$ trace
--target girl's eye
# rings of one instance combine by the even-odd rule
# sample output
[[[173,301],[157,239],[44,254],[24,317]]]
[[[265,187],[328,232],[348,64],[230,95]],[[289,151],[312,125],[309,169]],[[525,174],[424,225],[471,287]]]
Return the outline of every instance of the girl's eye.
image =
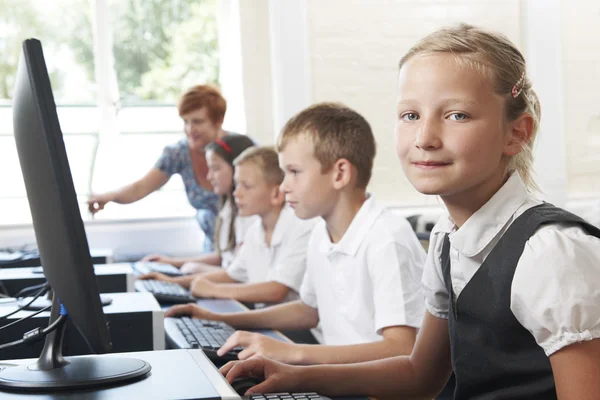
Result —
[[[416,113],[405,113],[401,115],[401,119],[405,121],[415,121],[419,119],[419,115]]]
[[[463,121],[467,119],[468,117],[466,114],[462,113],[454,113],[449,115],[449,119],[457,121]]]

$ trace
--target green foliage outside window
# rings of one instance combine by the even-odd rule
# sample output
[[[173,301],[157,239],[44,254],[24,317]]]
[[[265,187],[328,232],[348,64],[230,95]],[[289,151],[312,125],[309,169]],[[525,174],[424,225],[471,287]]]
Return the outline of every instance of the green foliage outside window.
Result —
[[[216,13],[216,0],[106,0],[109,6],[112,29],[113,53],[120,96],[124,103],[135,103],[146,100],[173,103],[185,89],[193,85],[203,83],[217,83],[219,71]],[[35,37],[42,40],[55,96],[58,102],[94,103],[95,95],[93,1],[87,0],[0,0],[0,95],[0,99],[11,99],[21,42],[28,37]],[[75,80],[75,71],[83,83],[70,88]]]

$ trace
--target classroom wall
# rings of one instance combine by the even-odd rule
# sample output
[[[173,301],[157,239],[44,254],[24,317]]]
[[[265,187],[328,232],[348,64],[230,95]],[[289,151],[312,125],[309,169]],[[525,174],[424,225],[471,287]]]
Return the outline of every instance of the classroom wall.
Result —
[[[420,195],[414,191],[402,174],[394,151],[393,137],[395,90],[398,62],[402,54],[420,37],[440,27],[463,21],[504,33],[518,46],[527,58],[530,76],[542,103],[542,126],[536,147],[536,175],[543,192],[542,197],[557,204],[585,213],[588,218],[600,221],[600,216],[588,211],[600,208],[600,79],[595,72],[600,62],[600,52],[594,51],[600,44],[600,3],[594,0],[490,0],[486,1],[468,0],[431,1],[427,0],[287,0],[286,7],[304,10],[296,13],[298,22],[305,23],[306,45],[298,42],[298,29],[271,29],[268,35],[297,53],[253,53],[250,60],[258,63],[257,54],[263,60],[271,57],[271,66],[285,63],[285,57],[299,60],[287,74],[287,80],[305,81],[307,88],[301,92],[283,89],[272,70],[271,92],[280,90],[287,98],[300,97],[300,101],[286,108],[283,116],[291,115],[303,107],[317,101],[343,101],[363,114],[371,123],[378,142],[378,149],[373,180],[369,190],[375,193],[381,201],[391,206],[440,206],[437,199]],[[277,0],[252,1],[253,9],[272,9]],[[280,12],[271,14],[271,19],[282,20],[291,17]],[[272,98],[265,108],[275,110],[280,104]],[[275,135],[286,120],[278,121],[275,114]],[[245,90],[246,102],[256,98],[250,91]],[[249,122],[248,132],[255,130]],[[256,45],[249,41],[246,45],[251,47]]]
[[[502,32],[517,44],[521,42],[520,5],[519,0],[494,0],[420,1],[308,0],[308,22],[313,101],[342,101],[365,116],[372,126],[378,145],[378,153],[375,164],[373,179],[369,189],[382,201],[393,205],[439,204],[434,197],[420,195],[411,187],[401,171],[394,148],[393,133],[395,110],[397,67],[400,58],[418,39],[440,27],[462,21],[472,23]]]
[[[568,190],[572,197],[581,198],[595,198],[595,205],[600,211],[600,61],[600,3],[596,0],[581,0],[573,1],[561,0],[560,6],[562,37],[562,68],[564,111],[563,125],[565,137],[568,183]]]

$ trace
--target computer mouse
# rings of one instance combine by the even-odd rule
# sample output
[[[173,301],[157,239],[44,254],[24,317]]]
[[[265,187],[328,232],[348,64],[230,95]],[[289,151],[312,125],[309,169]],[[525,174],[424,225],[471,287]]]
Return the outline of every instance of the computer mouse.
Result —
[[[262,380],[257,378],[247,377],[239,377],[234,380],[231,384],[232,388],[235,390],[238,395],[243,396],[247,390],[253,387],[262,382]]]

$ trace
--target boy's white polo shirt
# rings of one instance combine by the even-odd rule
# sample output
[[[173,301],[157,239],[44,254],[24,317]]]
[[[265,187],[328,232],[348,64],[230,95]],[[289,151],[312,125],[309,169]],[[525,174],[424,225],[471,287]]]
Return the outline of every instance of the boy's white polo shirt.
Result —
[[[319,221],[313,231],[308,246],[307,269],[300,293],[301,299],[305,304],[318,309],[324,344],[331,345],[359,344],[382,340],[381,332],[383,328],[394,326],[420,327],[424,312],[424,298],[421,287],[421,282],[425,253],[409,223],[405,218],[392,213],[376,203],[371,195],[365,202],[338,243],[332,243],[323,220]]]
[[[234,260],[227,269],[228,275],[233,279],[240,282],[251,283],[274,281],[281,283],[295,291],[286,300],[298,298],[297,292],[299,291],[306,268],[306,258],[308,241],[316,220],[302,220],[295,216],[294,211],[289,206],[284,206],[275,225],[271,240],[271,245],[267,246],[265,239],[265,233],[260,219],[250,226],[244,238],[244,242]]]

